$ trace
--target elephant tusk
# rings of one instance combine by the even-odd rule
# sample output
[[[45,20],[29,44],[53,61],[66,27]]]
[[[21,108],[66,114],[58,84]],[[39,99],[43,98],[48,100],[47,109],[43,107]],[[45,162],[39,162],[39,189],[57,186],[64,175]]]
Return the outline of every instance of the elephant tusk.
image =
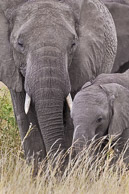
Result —
[[[30,96],[26,93],[25,103],[24,110],[25,108],[25,112],[27,115],[30,107],[31,100]]]
[[[72,109],[72,99],[71,94],[69,94],[66,99],[67,102],[71,112]]]

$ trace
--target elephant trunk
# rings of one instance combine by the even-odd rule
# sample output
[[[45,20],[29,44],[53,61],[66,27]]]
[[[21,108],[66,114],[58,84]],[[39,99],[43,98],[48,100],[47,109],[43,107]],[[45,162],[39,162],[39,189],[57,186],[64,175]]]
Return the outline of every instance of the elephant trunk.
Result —
[[[74,131],[73,138],[73,145],[74,151],[76,154],[80,152],[85,148],[89,146],[91,142],[95,139],[95,132],[94,128],[90,127],[86,127],[86,125],[82,126],[78,125],[79,126],[76,126]]]
[[[52,152],[56,152],[58,149],[61,150],[67,148],[65,147],[64,136],[63,117],[63,99],[61,100],[54,99],[43,100],[39,103],[37,102],[41,100],[39,98],[37,95],[35,105],[36,107],[38,120],[43,138],[45,143],[46,149],[47,152],[51,150]],[[43,90],[42,92],[44,92]],[[41,104],[42,102],[42,106]]]
[[[51,150],[54,154],[58,149],[61,150],[65,150],[66,148],[64,137],[63,114],[64,102],[66,98],[70,92],[70,83],[68,74],[65,62],[65,57],[61,57],[61,53],[53,52],[53,55],[51,51],[51,55],[50,57],[50,53],[45,55],[38,52],[38,53],[29,56],[27,67],[28,67],[29,71],[26,71],[26,77],[25,88],[26,92],[30,95],[32,99],[32,103],[34,103],[38,121],[40,127],[41,133],[43,137],[46,149],[47,152]]]

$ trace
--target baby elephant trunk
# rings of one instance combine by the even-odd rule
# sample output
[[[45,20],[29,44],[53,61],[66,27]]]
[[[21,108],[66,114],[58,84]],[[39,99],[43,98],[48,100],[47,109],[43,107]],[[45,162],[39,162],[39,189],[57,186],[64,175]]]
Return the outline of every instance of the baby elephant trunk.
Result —
[[[82,126],[77,126],[74,131],[73,138],[73,148],[75,153],[77,154],[83,150],[84,149],[88,147],[95,138],[95,134],[94,130],[86,130],[86,128]]]

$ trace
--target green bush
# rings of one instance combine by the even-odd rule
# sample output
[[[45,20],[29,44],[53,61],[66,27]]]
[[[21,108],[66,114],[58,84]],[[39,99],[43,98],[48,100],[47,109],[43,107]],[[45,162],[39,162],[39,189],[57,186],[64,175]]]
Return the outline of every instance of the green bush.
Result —
[[[3,89],[0,89],[0,150],[5,150],[4,148],[6,148],[6,151],[8,150],[8,151],[13,148],[14,152],[17,152],[19,150],[20,144],[19,132],[16,123],[15,118],[13,113],[13,109],[12,105],[9,91],[5,88],[1,88]]]

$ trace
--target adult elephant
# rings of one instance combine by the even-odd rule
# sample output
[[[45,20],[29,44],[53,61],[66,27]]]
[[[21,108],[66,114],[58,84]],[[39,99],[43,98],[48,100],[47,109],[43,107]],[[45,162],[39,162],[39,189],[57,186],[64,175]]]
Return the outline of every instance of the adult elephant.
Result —
[[[14,110],[16,118],[20,131],[26,158],[30,160],[33,155],[36,157],[37,153],[40,160],[45,157],[50,150],[54,153],[58,151],[66,150],[71,144],[72,140],[72,132],[71,121],[66,99],[70,92],[73,97],[85,82],[103,72],[107,73],[111,71],[116,53],[117,43],[115,27],[111,16],[104,4],[97,0],[68,0],[64,1],[54,0],[4,0],[0,0],[0,79],[7,85],[11,92]],[[32,123],[32,129],[30,133],[26,138],[26,136],[30,123]],[[24,109],[24,102],[25,104],[25,112]]]
[[[115,154],[121,153],[125,145],[129,139],[129,105],[128,107],[129,101],[129,69],[125,73],[121,74],[122,73],[108,74],[102,74],[97,77],[93,82],[87,82],[82,88],[76,95],[73,102],[72,115],[75,130],[73,136],[73,141],[76,153],[80,152],[84,146],[90,143],[92,139],[97,139],[101,138],[106,135],[111,135],[109,136],[117,135],[115,146]],[[124,159],[127,164],[129,163],[129,146],[128,147],[124,154]],[[128,144],[129,145],[129,141]]]
[[[127,0],[103,0],[103,1],[109,10],[112,15],[116,27],[118,43],[117,53],[114,65],[113,66],[112,72],[121,72],[121,73],[128,69],[129,69],[129,1]]]

